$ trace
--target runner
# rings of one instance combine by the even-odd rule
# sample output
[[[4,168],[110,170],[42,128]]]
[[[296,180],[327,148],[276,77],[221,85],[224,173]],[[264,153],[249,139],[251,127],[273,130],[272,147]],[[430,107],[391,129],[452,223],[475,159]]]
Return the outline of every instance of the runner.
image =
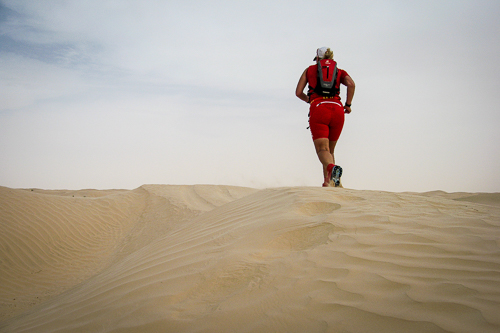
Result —
[[[340,178],[342,174],[342,167],[335,165],[334,150],[342,130],[344,122],[344,113],[351,114],[351,105],[355,89],[355,83],[346,71],[337,68],[336,63],[333,59],[333,52],[327,47],[317,48],[315,60],[316,64],[308,67],[302,74],[298,82],[296,90],[296,96],[300,99],[310,104],[309,123],[313,141],[319,159],[323,166],[323,172],[324,180],[323,187],[329,187],[331,182],[336,186],[340,186]],[[347,86],[346,102],[343,106],[339,95],[340,89],[340,84]],[[309,85],[307,95],[303,92],[307,84]]]

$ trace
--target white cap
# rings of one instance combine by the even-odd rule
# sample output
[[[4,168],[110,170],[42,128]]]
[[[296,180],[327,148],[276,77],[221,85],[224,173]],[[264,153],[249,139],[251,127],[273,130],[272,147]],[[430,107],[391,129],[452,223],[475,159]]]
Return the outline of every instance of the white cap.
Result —
[[[324,58],[325,54],[328,49],[327,47],[322,47],[317,49],[316,57],[313,59],[315,60]]]
[[[319,58],[323,58],[324,57],[326,52],[328,48],[326,47],[322,47],[317,49],[317,55]]]

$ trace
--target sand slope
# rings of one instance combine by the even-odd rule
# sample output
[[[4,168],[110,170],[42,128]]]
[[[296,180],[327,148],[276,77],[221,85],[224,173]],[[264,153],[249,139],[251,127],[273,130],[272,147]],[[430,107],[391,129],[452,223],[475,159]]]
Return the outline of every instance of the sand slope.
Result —
[[[132,191],[31,191],[0,188],[0,276],[1,332],[500,332],[500,214],[498,195],[465,194],[454,197],[442,192],[424,193],[394,193],[328,188],[281,188],[260,190],[223,186],[171,186],[147,185]]]

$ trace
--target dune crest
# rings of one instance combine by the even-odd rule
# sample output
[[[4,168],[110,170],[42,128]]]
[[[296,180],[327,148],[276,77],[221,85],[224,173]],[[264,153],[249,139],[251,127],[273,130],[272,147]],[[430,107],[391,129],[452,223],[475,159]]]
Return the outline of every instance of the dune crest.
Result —
[[[424,194],[363,191],[334,188],[281,188],[260,190],[225,186],[178,186],[146,185],[132,191],[84,192],[31,191],[0,188],[0,245],[2,249],[0,273],[1,332],[32,332],[49,331],[72,332],[211,332],[391,332],[499,332],[500,322],[497,314],[500,307],[500,208],[495,205],[454,200],[439,193]],[[31,300],[41,294],[44,302]],[[495,203],[494,195],[486,199]]]

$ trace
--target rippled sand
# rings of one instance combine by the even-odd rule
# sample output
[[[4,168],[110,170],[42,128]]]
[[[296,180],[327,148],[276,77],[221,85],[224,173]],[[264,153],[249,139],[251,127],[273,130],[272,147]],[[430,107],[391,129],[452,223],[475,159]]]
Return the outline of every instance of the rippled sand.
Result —
[[[397,193],[329,188],[276,188],[260,190],[226,186],[198,185],[194,186],[146,185],[134,190],[109,190],[53,191],[0,188],[0,332],[385,332],[500,332],[500,193]]]

